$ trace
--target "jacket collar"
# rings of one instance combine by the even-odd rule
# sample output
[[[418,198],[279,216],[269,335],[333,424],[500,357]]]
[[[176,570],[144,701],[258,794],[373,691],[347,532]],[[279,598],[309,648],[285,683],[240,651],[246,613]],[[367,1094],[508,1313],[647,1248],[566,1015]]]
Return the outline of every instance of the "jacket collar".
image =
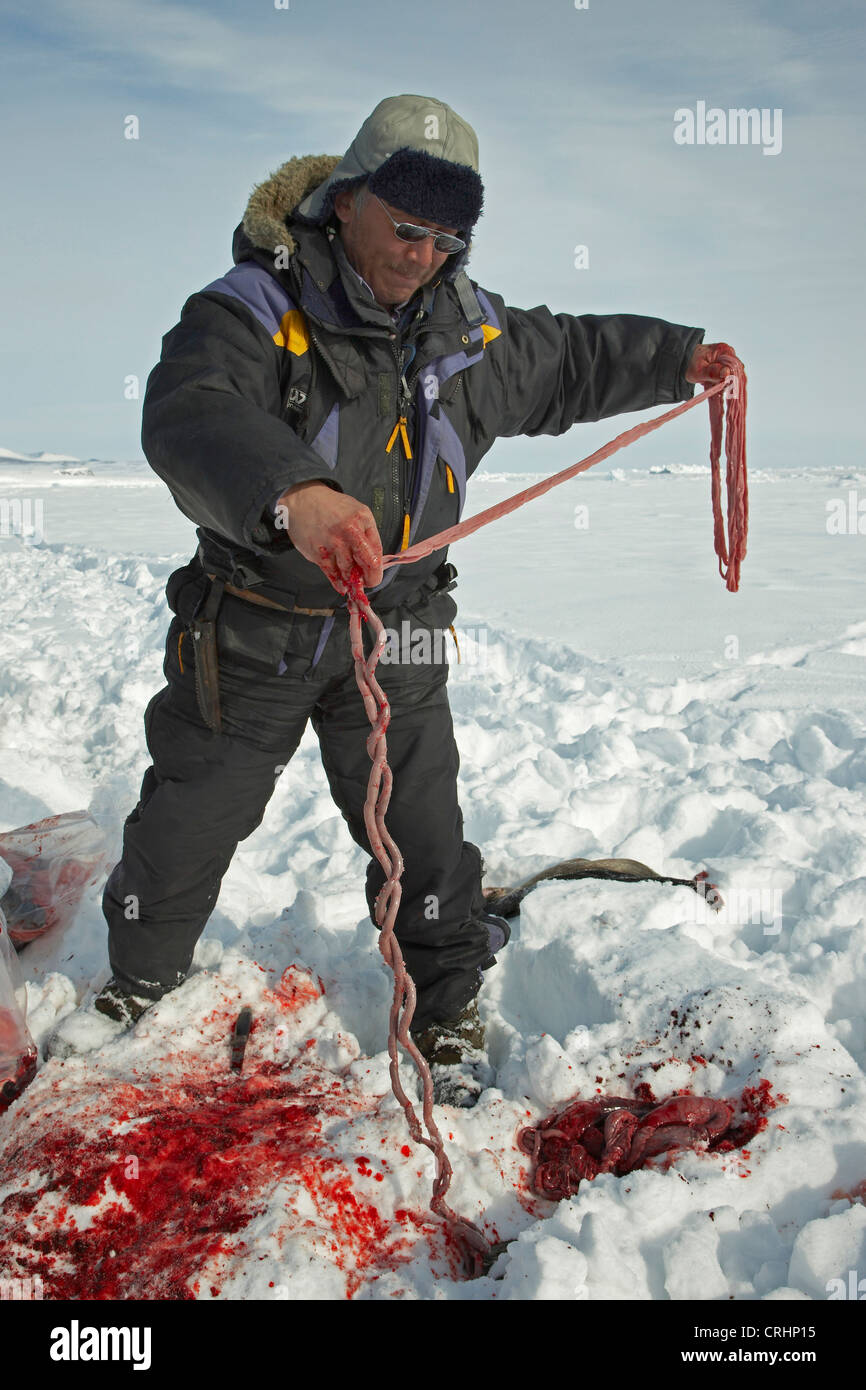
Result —
[[[325,339],[318,344],[331,370],[347,396],[354,397],[366,388],[365,364],[352,338],[390,336],[396,329],[390,313],[371,299],[350,267],[337,234],[330,239],[326,228],[297,222],[291,215],[302,198],[324,180],[340,160],[335,156],[308,156],[289,160],[252,192],[242,221],[235,230],[232,249],[235,263],[253,259],[286,287],[305,314],[325,330]],[[444,353],[453,348],[453,335],[465,321],[452,283],[441,279],[422,287],[411,299],[400,325],[404,333],[429,332],[439,339],[434,348]],[[420,307],[422,318],[415,319]]]

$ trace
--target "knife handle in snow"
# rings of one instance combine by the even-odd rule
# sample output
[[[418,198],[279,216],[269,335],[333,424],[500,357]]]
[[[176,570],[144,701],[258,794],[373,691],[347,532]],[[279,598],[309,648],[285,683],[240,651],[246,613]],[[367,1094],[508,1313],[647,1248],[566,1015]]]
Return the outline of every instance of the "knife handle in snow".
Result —
[[[240,1073],[242,1068],[247,1044],[252,1026],[253,1016],[251,1008],[244,1006],[237,1019],[233,1029],[231,1046],[231,1069]]]

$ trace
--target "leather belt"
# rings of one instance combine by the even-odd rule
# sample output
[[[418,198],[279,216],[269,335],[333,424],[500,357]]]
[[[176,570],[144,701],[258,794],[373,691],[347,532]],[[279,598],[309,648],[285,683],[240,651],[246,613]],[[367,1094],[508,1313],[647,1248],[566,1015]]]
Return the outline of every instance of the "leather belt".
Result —
[[[252,590],[237,587],[229,583],[225,583],[224,588],[225,592],[249,602],[286,612],[296,613],[308,616],[326,617],[335,615],[336,609],[332,608],[312,608],[295,605],[290,608]],[[216,575],[208,573],[208,578],[212,581],[216,580]]]

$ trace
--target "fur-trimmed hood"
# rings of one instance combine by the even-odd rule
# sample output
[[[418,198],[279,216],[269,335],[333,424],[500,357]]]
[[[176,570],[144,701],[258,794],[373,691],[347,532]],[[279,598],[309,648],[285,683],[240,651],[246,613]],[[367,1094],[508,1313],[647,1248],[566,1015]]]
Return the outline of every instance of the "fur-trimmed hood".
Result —
[[[289,232],[286,219],[304,198],[328,178],[343,157],[327,155],[308,155],[289,159],[266,179],[255,187],[249,199],[242,223],[243,230],[252,245],[273,253],[277,246],[286,246],[292,255],[296,249],[296,242]]]
[[[343,157],[323,154],[291,157],[252,190],[241,224],[236,230],[233,248],[236,260],[244,258],[244,252],[251,248],[262,250],[272,256],[278,246],[285,246],[291,256],[298,248],[289,228],[290,216],[302,200],[326,181]],[[451,280],[464,268],[472,245],[454,258],[443,278]]]

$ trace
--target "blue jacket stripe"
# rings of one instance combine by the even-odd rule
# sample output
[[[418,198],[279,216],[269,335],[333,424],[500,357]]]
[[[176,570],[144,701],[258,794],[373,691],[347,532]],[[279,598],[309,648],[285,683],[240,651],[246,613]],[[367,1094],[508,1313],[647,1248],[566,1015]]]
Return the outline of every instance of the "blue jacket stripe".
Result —
[[[235,266],[222,277],[205,287],[203,293],[214,292],[230,296],[242,302],[258,320],[271,338],[279,331],[284,315],[295,306],[293,300],[277,281],[262,267],[251,261],[245,261]]]
[[[429,413],[432,402],[423,397],[423,393],[419,393],[426,409],[419,409],[419,423],[422,435],[421,446],[421,457],[411,507],[412,520],[410,528],[409,545],[414,541],[429,493],[438,454],[442,420],[441,411],[435,416]]]
[[[450,466],[456,482],[459,496],[458,520],[462,514],[465,498],[467,478],[466,473],[466,459],[463,445],[451,421],[442,413],[440,419],[440,443],[439,452],[446,463]]]
[[[476,288],[476,294],[480,304],[485,311],[489,324],[501,331],[501,324],[490,300],[483,290]]]

